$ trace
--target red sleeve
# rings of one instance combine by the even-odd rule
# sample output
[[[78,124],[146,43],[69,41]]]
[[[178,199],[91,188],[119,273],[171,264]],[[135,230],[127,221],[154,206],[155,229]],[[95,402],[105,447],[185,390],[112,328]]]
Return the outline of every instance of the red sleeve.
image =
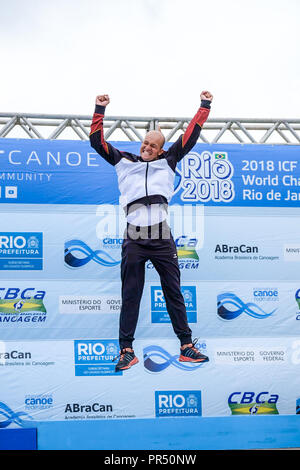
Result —
[[[205,100],[201,102],[201,106],[194,117],[190,122],[186,130],[183,135],[179,137],[177,141],[169,148],[165,154],[165,158],[167,158],[170,166],[175,169],[176,165],[196,144],[200,134],[203,125],[207,119],[210,111],[210,102]]]
[[[105,110],[105,106],[96,105],[95,112],[93,115],[90,134],[90,141],[91,145],[106,161],[112,165],[116,165],[122,157],[122,153],[105,140],[103,128],[103,122]]]
[[[185,132],[182,137],[182,145],[183,149],[186,145],[188,145],[189,141],[192,136],[196,126],[200,126],[199,133],[197,139],[198,139],[201,130],[208,117],[210,110],[210,109],[202,107],[200,107],[198,111],[194,117],[190,122]]]

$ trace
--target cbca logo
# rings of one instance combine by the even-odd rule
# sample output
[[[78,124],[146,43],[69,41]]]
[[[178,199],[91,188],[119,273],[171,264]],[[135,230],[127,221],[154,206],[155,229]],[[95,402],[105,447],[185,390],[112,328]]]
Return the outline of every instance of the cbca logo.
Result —
[[[228,400],[228,404],[230,408],[232,415],[237,415],[246,414],[250,415],[259,414],[279,414],[276,404],[277,404],[279,397],[277,394],[271,394],[268,392],[261,392],[257,394],[254,392],[234,392],[229,396]]]
[[[177,248],[177,252],[179,260],[180,259],[189,259],[187,258],[194,259],[198,261],[199,261],[199,257],[196,251],[196,248],[198,241],[196,238],[190,238],[184,235],[180,236],[182,237],[179,237],[175,240],[175,244]]]
[[[41,322],[45,321],[46,317],[45,315],[40,315],[36,316],[36,314],[47,314],[44,302],[46,292],[41,290],[37,290],[33,287],[29,287],[24,289],[16,288],[0,288],[0,322],[28,322],[32,321],[37,322]]]
[[[118,353],[118,341],[113,339],[114,340],[75,340],[74,344],[75,362],[75,376],[98,375],[108,375],[115,374],[115,364],[113,361]],[[122,372],[117,372],[118,375],[122,375]]]
[[[187,363],[179,362],[179,355],[171,355],[168,351],[161,347],[156,345],[151,345],[144,348],[143,352],[144,362],[144,366],[147,371],[154,373],[158,373],[163,371],[169,367],[169,366],[173,366],[181,370],[190,372],[194,370],[204,366],[204,363]],[[206,343],[204,342],[201,344],[197,343],[195,346],[201,353],[206,354]]]
[[[182,235],[175,239],[176,253],[174,253],[174,258],[178,257],[178,261],[179,269],[182,270],[186,269],[193,270],[199,268],[199,257],[196,248],[198,244],[198,238],[190,237],[186,235]],[[153,264],[149,261],[146,265],[147,269],[154,269]]]
[[[201,397],[201,391],[197,390],[190,391],[155,391],[155,399],[156,417],[187,416],[201,416],[202,412]]]
[[[224,320],[233,320],[237,318],[244,313],[249,316],[256,319],[264,319],[269,317],[278,309],[275,309],[270,312],[266,312],[259,306],[252,302],[245,303],[237,296],[234,293],[228,292],[217,295],[217,313],[220,318]]]
[[[99,265],[106,267],[112,267],[120,264],[120,260],[116,260],[105,251],[101,249],[96,250],[92,250],[86,243],[78,239],[74,239],[69,241],[65,242],[64,258],[67,266],[73,268],[78,268],[82,267],[86,265],[91,261],[92,261]]]

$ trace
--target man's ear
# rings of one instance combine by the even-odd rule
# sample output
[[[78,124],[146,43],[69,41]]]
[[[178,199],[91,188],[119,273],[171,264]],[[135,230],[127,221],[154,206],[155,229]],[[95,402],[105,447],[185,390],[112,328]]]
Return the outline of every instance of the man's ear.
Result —
[[[163,146],[158,153],[159,156],[163,154],[162,153],[164,152]]]

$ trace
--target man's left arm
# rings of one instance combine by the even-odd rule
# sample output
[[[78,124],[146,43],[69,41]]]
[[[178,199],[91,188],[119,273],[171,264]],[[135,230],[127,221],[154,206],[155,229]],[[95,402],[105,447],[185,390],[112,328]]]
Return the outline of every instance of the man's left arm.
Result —
[[[211,93],[207,91],[203,91],[200,96],[201,100],[201,105],[193,119],[190,122],[186,130],[182,136],[169,148],[167,152],[168,156],[173,157],[172,161],[174,158],[176,163],[180,161],[196,144],[203,126],[207,119],[210,111],[211,104],[213,97]]]

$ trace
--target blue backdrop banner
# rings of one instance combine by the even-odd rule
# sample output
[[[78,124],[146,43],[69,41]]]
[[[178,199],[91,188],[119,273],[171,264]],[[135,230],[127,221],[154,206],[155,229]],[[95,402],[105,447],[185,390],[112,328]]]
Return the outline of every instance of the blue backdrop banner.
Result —
[[[120,206],[116,170],[91,149],[89,142],[57,140],[1,139],[0,144],[0,376],[0,427],[37,427],[41,422],[115,420],[150,419],[166,423],[168,418],[199,421],[203,417],[227,417],[234,421],[237,414],[254,420],[256,415],[300,415],[299,365],[300,361],[300,189],[300,171],[299,146],[199,144],[178,164],[174,181],[174,195],[169,208],[169,221],[176,246],[181,277],[181,288],[193,337],[199,338],[197,348],[210,358],[204,365],[179,362],[179,343],[173,332],[159,276],[149,260],[145,266],[145,283],[134,347],[140,362],[128,371],[116,373],[114,358],[119,352],[118,335],[121,294],[120,269],[125,218]],[[114,142],[119,149],[139,154],[140,144],[135,142]]]
[[[172,203],[183,204],[200,203],[208,205],[292,207],[299,207],[300,195],[300,166],[298,146],[251,145],[205,144],[197,144],[178,166],[175,181],[175,193]],[[119,194],[114,168],[102,159],[91,147],[89,142],[73,141],[60,141],[17,139],[0,139],[0,157],[1,161],[0,180],[0,202],[5,203],[79,204],[93,204],[118,203]],[[140,143],[132,142],[111,142],[121,150],[139,154]]]

